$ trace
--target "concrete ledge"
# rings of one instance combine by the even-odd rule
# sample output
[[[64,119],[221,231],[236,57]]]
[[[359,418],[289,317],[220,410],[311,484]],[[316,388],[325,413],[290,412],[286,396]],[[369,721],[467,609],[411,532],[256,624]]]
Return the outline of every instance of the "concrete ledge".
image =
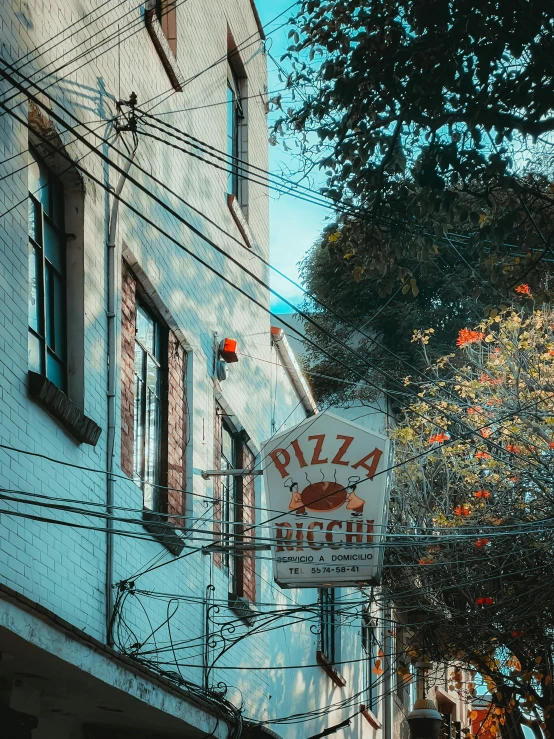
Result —
[[[337,687],[343,687],[346,685],[346,681],[342,675],[340,674],[335,666],[322,651],[316,651],[316,661],[324,670]]]
[[[14,664],[27,664],[26,672],[31,672],[39,678],[42,672],[45,679],[64,680],[73,686],[87,686],[78,693],[87,709],[90,721],[96,721],[99,714],[105,722],[106,712],[97,711],[98,716],[90,715],[94,703],[118,705],[123,710],[118,713],[128,726],[135,725],[146,730],[151,726],[176,737],[189,736],[194,738],[209,735],[219,739],[225,739],[229,729],[217,714],[215,707],[188,693],[171,682],[121,654],[43,607],[5,585],[0,584],[0,650],[5,655],[15,655]],[[72,710],[78,710],[74,704]]]
[[[101,427],[83,413],[73,401],[44,375],[28,371],[28,390],[30,397],[39,403],[64,426],[79,443],[84,443],[96,446],[102,431]]]
[[[175,556],[180,555],[184,548],[185,544],[182,538],[177,532],[174,525],[168,522],[167,517],[161,516],[155,512],[145,509],[143,512],[143,526],[156,540],[164,546]]]
[[[253,249],[255,245],[255,240],[248,223],[235,195],[228,193],[227,198],[228,207],[241,235],[249,248]]]
[[[373,712],[362,703],[360,706],[360,712],[364,717],[370,724],[371,726],[377,730],[381,729],[382,725]]]
[[[148,32],[157,51],[163,66],[175,91],[182,92],[183,88],[183,76],[180,70],[175,57],[170,47],[165,35],[153,9],[148,9],[145,14],[145,20]]]
[[[228,601],[228,606],[245,624],[249,626],[253,625],[255,618],[258,614],[252,604],[248,599],[243,597],[229,596]]]

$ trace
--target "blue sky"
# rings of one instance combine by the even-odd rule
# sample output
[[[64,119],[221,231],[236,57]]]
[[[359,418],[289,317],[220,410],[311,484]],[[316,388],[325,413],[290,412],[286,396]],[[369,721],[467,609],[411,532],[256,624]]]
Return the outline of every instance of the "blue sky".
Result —
[[[297,264],[314,242],[325,223],[326,209],[287,196],[270,193],[270,222],[271,256],[272,264],[297,282],[298,274]],[[287,34],[290,28],[286,26],[272,33],[281,23],[293,14],[293,10],[268,26],[272,19],[291,5],[292,0],[255,0],[263,24],[268,34],[268,50],[278,61],[288,46]],[[293,152],[286,152],[278,141],[276,146],[270,146],[270,171],[279,173],[283,167],[294,170],[298,167]],[[281,277],[272,272],[271,282],[272,287],[289,300],[296,303],[301,300],[301,292]],[[272,61],[268,56],[268,91],[283,89],[284,85],[279,81],[277,71]],[[278,312],[291,312],[291,309],[272,296],[272,309]]]

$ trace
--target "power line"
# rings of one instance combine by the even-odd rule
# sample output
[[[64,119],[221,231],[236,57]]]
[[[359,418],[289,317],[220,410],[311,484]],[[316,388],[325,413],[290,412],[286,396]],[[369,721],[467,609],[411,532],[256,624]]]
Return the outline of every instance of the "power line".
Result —
[[[302,286],[272,265],[268,260],[264,259],[261,255],[254,253],[255,257],[262,261],[266,266],[300,290],[315,303],[330,313],[345,325],[351,328],[353,332],[359,333],[374,345],[389,354],[398,361],[405,365],[409,369],[416,372],[428,383],[429,383],[441,388],[441,384],[438,380],[434,380],[420,370],[401,358],[388,347],[363,330],[367,324],[367,321],[363,326],[359,327],[352,323],[344,316],[307,291]],[[447,234],[444,239],[455,251],[460,258],[475,272],[471,266],[458,250]],[[216,149],[187,134],[182,135],[189,138],[194,142],[198,142],[210,149],[216,151]],[[204,217],[213,225],[218,226],[213,221],[203,214],[200,214]],[[171,192],[183,202],[190,207],[190,205],[176,194]],[[164,143],[163,140],[158,137],[147,134],[153,138]],[[503,299],[504,297],[497,289],[496,291]],[[191,154],[187,150],[181,149],[185,153]],[[224,160],[220,157],[216,157],[222,161]],[[178,130],[173,127],[169,127],[174,130]],[[201,150],[209,154],[205,149]],[[261,169],[258,166],[254,169]],[[305,316],[301,311],[300,315]],[[206,161],[199,157],[201,161]],[[286,301],[290,306],[291,303]],[[399,289],[401,291],[402,285]],[[456,397],[451,394],[452,397]]]
[[[214,248],[221,253],[225,254],[226,257],[230,259],[260,284],[271,292],[279,297],[284,300],[287,304],[292,305],[292,304],[281,296],[269,286],[265,282],[248,270],[244,268],[244,266],[240,264],[240,262],[229,255],[223,250],[219,247],[210,239],[205,236],[197,229],[191,224],[180,216],[172,209],[155,196],[154,196],[143,186],[139,182],[133,178],[130,178],[132,182],[146,193],[150,195],[160,205],[171,212],[174,216],[180,220],[204,240],[208,243]],[[389,375],[389,373],[377,366],[373,365],[366,360],[366,364],[371,366],[390,380],[391,379],[399,385],[401,385],[400,381],[396,378]],[[350,346],[341,341],[338,342],[334,341],[341,346],[349,351],[360,360],[365,358],[362,356]],[[307,314],[300,312],[300,315],[314,325],[318,327],[319,330],[323,330],[321,326],[320,326]],[[115,166],[115,168],[119,170],[119,168],[115,165],[104,155],[100,152],[97,153],[111,166]],[[369,381],[364,377],[364,381],[368,384],[374,387],[380,391],[383,390],[377,386],[373,382]],[[501,451],[505,451],[503,449],[493,442],[489,440],[489,444],[495,447]],[[57,116],[57,120],[67,127],[64,121]],[[83,141],[86,145],[90,146],[86,140],[78,136],[79,139]],[[390,350],[387,350],[396,357],[401,361],[402,361],[395,353]],[[413,366],[405,362],[407,366],[411,369],[416,369]],[[13,78],[10,78],[10,80],[15,87],[18,84],[14,82]],[[290,328],[297,333],[300,333],[294,328],[289,325],[289,329]],[[16,71],[16,73],[26,79],[25,76]],[[463,425],[467,427],[471,434],[471,429],[464,423]],[[379,345],[380,344],[370,337],[369,338],[373,341]],[[76,121],[76,117],[69,113]],[[51,110],[50,112],[56,117],[56,115]],[[151,178],[158,182],[160,181],[155,178]],[[48,97],[53,100],[51,96],[47,94]],[[263,260],[265,264],[268,264],[267,261]],[[319,347],[318,347],[320,351],[324,351]],[[59,103],[56,104],[63,108]],[[33,84],[37,87],[36,83],[31,83]],[[23,91],[22,87],[18,88]],[[71,130],[75,130],[70,127]],[[253,302],[259,302],[258,300]],[[345,366],[343,362],[340,362]],[[5,75],[5,71],[3,74]],[[38,104],[40,105],[40,101]],[[161,183],[163,187],[163,183]],[[333,358],[335,361],[337,360]]]
[[[127,202],[122,200],[122,202],[124,202],[129,206],[131,210],[141,217],[144,218],[144,216],[139,212],[127,203],[126,203]],[[259,303],[260,302],[254,299],[250,296],[247,296],[266,311],[269,312],[270,312],[266,307]],[[166,235],[175,243],[179,244],[179,242],[176,242],[175,239],[174,239],[165,232],[161,231]],[[215,269],[206,264],[205,266],[206,266],[217,274],[219,275]],[[20,117],[15,116],[16,118],[25,124],[26,123],[19,118]],[[187,250],[185,247],[185,251],[188,251],[190,254],[190,250]],[[63,124],[63,120],[59,119],[59,116],[58,118]],[[202,261],[205,264],[202,259],[198,261]],[[99,181],[98,184],[102,185]],[[233,286],[235,287],[236,290],[237,288],[237,286]],[[222,277],[222,279],[227,279],[223,277]],[[295,330],[292,326],[291,328],[294,330]],[[85,143],[89,144],[87,143],[85,139]],[[112,164],[110,163],[108,159],[108,163]],[[152,222],[151,225],[154,225]],[[158,230],[160,230],[159,228],[158,226]],[[196,258],[198,259],[198,257],[194,257]],[[160,204],[164,205],[163,203]],[[473,432],[474,431],[470,432],[473,433]],[[54,116],[56,115],[55,113]],[[50,112],[52,112],[51,110]],[[242,292],[244,292],[243,290]],[[86,173],[86,170],[85,171]]]
[[[261,278],[246,268],[240,261],[229,254],[178,213],[150,191],[136,179],[129,175],[127,179],[155,201],[159,205],[170,213],[194,233],[218,252],[231,261],[256,282],[289,305],[293,307],[291,303],[276,291]],[[251,301],[270,314],[273,314],[268,308],[249,293],[231,282],[192,251],[181,244],[162,229],[151,221],[126,201],[121,198],[119,199],[144,220],[150,223],[180,248],[220,277],[246,296]],[[330,337],[337,344],[348,351],[358,359],[363,361],[367,366],[375,370],[404,389],[403,383],[385,370],[369,361],[344,341],[338,340],[332,334],[321,327],[310,315],[296,309],[303,318]],[[37,104],[49,112],[52,117],[67,128],[75,133],[74,129],[59,116],[45,105],[4,71],[1,73],[7,77],[11,83],[21,91],[26,93]],[[323,348],[311,342],[320,352],[351,371],[353,370],[341,359],[333,356]],[[121,173],[121,168],[107,157],[103,152],[96,150],[97,155],[109,165]],[[355,372],[362,380],[382,393],[383,389],[357,371]],[[488,448],[493,447],[502,453],[506,451],[494,441],[487,439]],[[54,102],[74,119],[78,120],[75,116],[54,100],[48,93],[43,93]],[[93,146],[80,134],[76,134],[80,141],[90,148]],[[297,334],[302,335],[295,327],[280,319],[282,323]],[[461,425],[472,435],[476,435],[474,431],[462,420]],[[437,410],[436,405],[427,399],[427,404]],[[444,431],[448,431],[435,423],[433,424]],[[16,71],[18,75],[26,79],[24,75]],[[128,158],[124,153],[119,152],[123,157]],[[64,157],[68,158],[65,152],[61,152]],[[3,61],[6,66],[12,66]],[[30,83],[39,89],[35,83]],[[406,363],[409,368],[414,368]],[[157,180],[150,175],[155,182]],[[97,182],[103,187],[103,183]],[[480,444],[484,441],[479,439]],[[444,415],[444,410],[440,413]]]

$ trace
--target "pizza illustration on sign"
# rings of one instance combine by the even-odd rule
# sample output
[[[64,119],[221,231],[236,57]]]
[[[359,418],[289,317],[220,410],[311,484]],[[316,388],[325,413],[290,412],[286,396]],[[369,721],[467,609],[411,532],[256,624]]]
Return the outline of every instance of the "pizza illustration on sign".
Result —
[[[309,484],[299,493],[298,483],[291,481],[287,484],[291,493],[291,498],[288,509],[295,512],[296,516],[307,516],[307,511],[322,512],[328,512],[336,510],[346,505],[346,509],[350,511],[351,517],[362,517],[365,501],[354,492],[361,477],[350,478],[347,486],[334,482],[323,481]]]

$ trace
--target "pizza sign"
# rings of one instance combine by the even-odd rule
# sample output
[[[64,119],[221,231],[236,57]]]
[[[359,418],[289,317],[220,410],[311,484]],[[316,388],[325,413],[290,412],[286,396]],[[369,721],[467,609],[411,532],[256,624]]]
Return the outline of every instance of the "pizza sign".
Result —
[[[384,437],[330,413],[323,413],[307,419],[294,428],[274,436],[262,446],[265,488],[271,517],[275,580],[282,587],[336,587],[378,583],[382,564],[382,541],[387,519],[390,476],[389,441]]]

